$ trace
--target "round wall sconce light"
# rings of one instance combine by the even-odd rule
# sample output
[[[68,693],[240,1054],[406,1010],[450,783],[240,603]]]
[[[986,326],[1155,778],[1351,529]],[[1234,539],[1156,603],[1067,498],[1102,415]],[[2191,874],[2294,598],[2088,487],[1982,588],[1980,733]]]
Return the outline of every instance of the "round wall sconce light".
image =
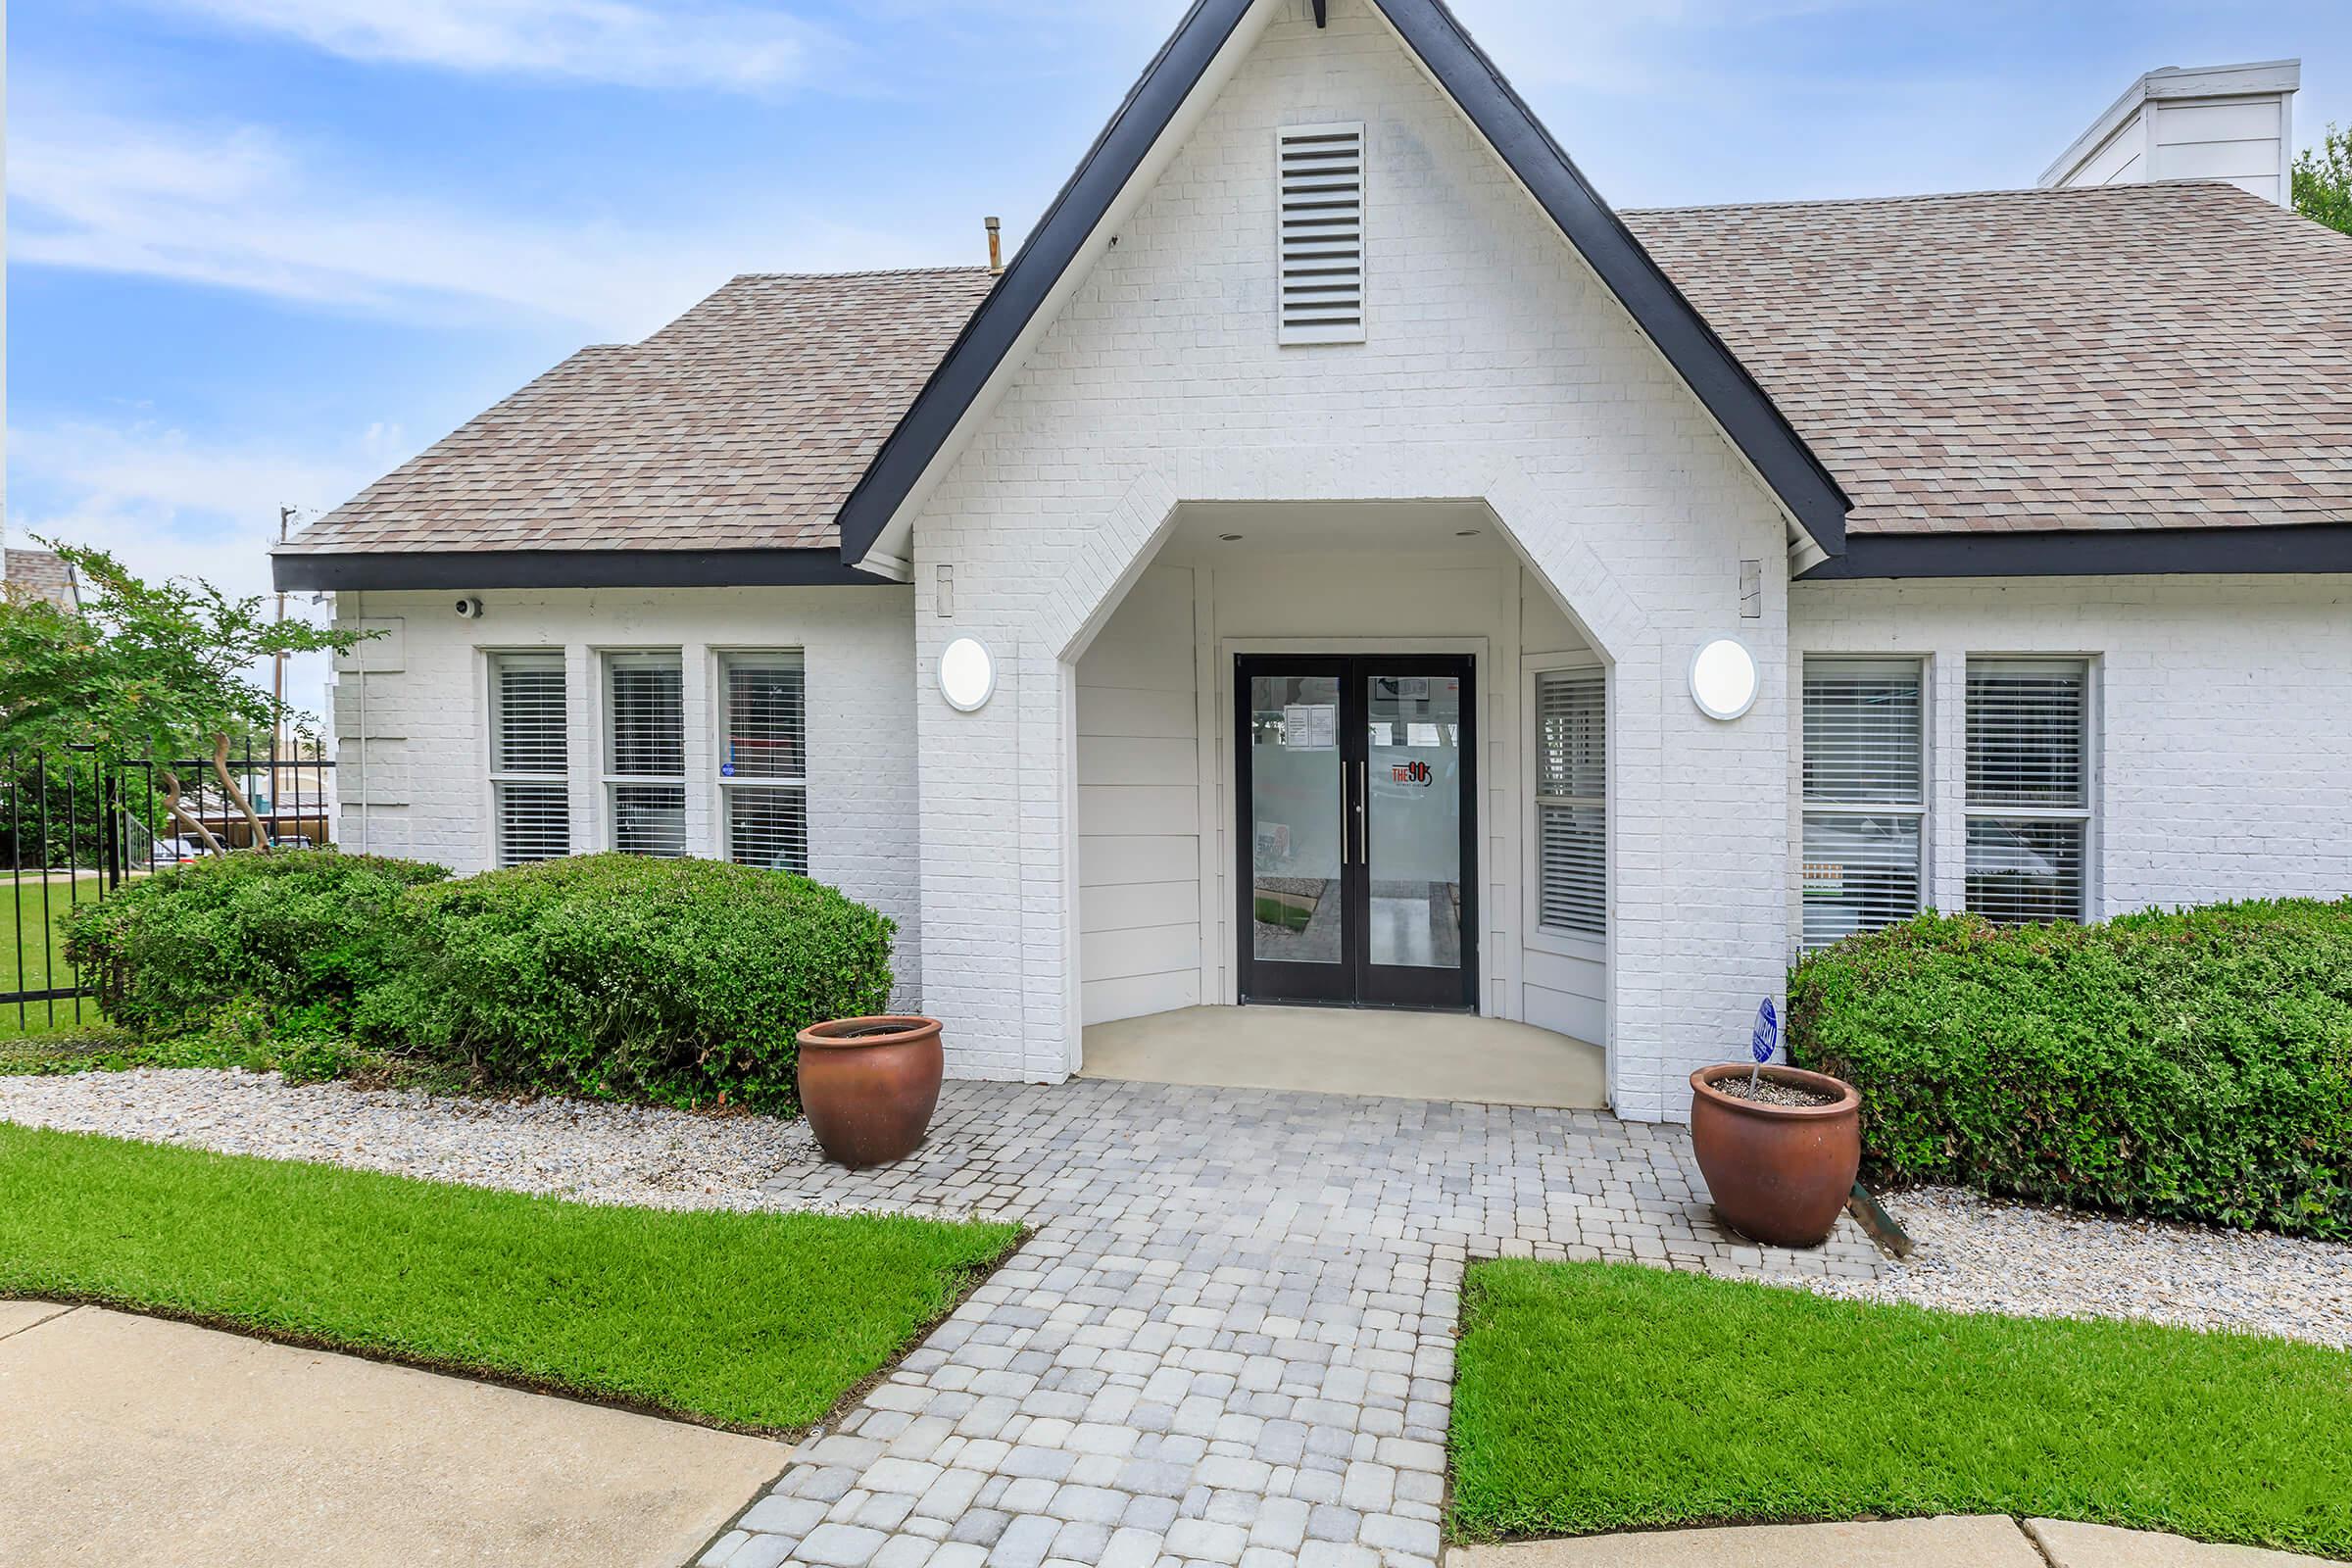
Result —
[[[1704,644],[1693,657],[1690,670],[1690,689],[1695,705],[1709,717],[1723,721],[1736,720],[1750,710],[1759,692],[1759,674],[1753,656],[1739,640],[1721,637]]]
[[[993,658],[986,646],[978,639],[966,636],[955,639],[941,653],[938,667],[938,682],[941,693],[950,706],[961,711],[976,710],[987,703],[993,694],[996,676]]]

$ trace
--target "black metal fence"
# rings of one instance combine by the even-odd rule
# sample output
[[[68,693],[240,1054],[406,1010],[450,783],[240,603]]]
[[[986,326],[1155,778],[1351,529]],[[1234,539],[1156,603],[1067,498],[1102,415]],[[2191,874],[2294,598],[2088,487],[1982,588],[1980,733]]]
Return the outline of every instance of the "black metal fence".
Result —
[[[205,758],[169,764],[105,762],[86,747],[60,755],[9,755],[0,761],[0,857],[5,858],[8,903],[0,905],[0,1035],[31,1033],[91,1019],[89,993],[73,971],[64,953],[67,918],[75,906],[101,901],[132,879],[164,866],[253,847],[255,827]],[[263,841],[284,847],[327,844],[334,816],[333,760],[247,746],[231,750],[225,768],[260,821]]]

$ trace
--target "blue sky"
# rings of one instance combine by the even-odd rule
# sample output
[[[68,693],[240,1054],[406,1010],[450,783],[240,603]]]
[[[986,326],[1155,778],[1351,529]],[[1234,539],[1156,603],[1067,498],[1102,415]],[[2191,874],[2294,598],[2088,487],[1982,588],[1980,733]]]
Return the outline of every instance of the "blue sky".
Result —
[[[579,346],[641,336],[736,271],[891,267],[982,259],[981,217],[999,212],[1015,238],[1036,216],[1184,5],[1177,0],[15,0],[8,35],[8,528],[110,545],[149,572],[200,571],[228,587],[259,592],[279,504],[324,509]],[[1608,198],[1623,206],[2024,186],[2134,76],[2150,67],[2302,56],[2297,140],[2352,116],[2352,8],[2333,0],[2185,4],[2152,0],[1455,0],[1455,8]]]

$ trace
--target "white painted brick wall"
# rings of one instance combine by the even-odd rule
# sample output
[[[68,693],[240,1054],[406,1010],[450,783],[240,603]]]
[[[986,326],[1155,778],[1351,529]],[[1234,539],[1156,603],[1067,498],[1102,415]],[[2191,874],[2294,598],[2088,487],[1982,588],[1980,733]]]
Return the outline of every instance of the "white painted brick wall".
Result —
[[[808,707],[810,874],[893,917],[901,926],[894,956],[901,1007],[919,1005],[921,950],[916,869],[911,596],[904,587],[858,586],[773,589],[486,591],[483,618],[465,622],[452,613],[453,593],[373,593],[338,595],[338,624],[401,617],[406,623],[400,670],[338,676],[334,721],[341,779],[338,839],[345,848],[435,860],[466,874],[490,864],[486,651],[563,649],[569,678],[572,841],[575,852],[606,848],[598,651],[639,648],[680,650],[686,696],[689,850],[700,857],[722,855],[714,754],[717,652],[796,648],[805,650]],[[363,725],[381,788],[370,791],[361,768]]]
[[[1772,573],[1763,620],[1739,618],[1738,562],[1783,558],[1782,524],[1758,484],[1552,225],[1360,0],[1339,0],[1323,32],[1297,14],[1276,22],[915,518],[918,666],[926,670],[952,635],[983,635],[1001,659],[1001,695],[976,714],[948,710],[926,677],[918,689],[927,1004],[950,1019],[957,1073],[1052,1079],[1066,1072],[1077,1024],[1067,912],[1070,647],[1179,500],[1488,497],[1524,555],[1569,602],[1616,662],[1616,976],[1612,1094],[1624,1115],[1681,1115],[1689,1068],[1738,1051],[1758,999],[1781,987],[1788,864],[1785,586]],[[1275,343],[1273,137],[1286,124],[1362,120],[1369,139],[1369,338],[1361,345],[1283,349]],[[1763,667],[1764,695],[1746,720],[1718,726],[1694,711],[1683,684],[1691,650],[1724,631],[1745,636]],[[934,566],[955,565],[956,618],[933,613]]]
[[[1965,907],[1965,667],[1970,655],[2044,653],[2091,658],[2096,717],[2092,909],[2095,915],[2261,896],[2352,894],[2352,581],[2267,575],[1796,584],[1791,592],[1790,642],[1801,652],[1921,655],[1929,660],[1931,762],[1930,901],[1948,910]],[[1788,944],[1801,925],[1792,861]],[[1802,790],[1792,743],[1790,800]]]

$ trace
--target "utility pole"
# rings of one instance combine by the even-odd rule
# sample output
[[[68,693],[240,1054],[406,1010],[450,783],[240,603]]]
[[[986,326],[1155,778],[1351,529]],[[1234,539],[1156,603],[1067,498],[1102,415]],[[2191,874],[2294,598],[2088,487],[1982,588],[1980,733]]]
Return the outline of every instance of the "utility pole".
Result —
[[[272,728],[270,744],[270,831],[273,839],[283,836],[279,803],[281,756],[284,746],[283,708],[287,655],[281,650],[273,656],[272,689],[273,693]],[[279,545],[286,543],[291,518],[297,509],[282,504],[279,508]],[[275,595],[275,622],[281,626],[286,616],[286,594],[281,588]]]

